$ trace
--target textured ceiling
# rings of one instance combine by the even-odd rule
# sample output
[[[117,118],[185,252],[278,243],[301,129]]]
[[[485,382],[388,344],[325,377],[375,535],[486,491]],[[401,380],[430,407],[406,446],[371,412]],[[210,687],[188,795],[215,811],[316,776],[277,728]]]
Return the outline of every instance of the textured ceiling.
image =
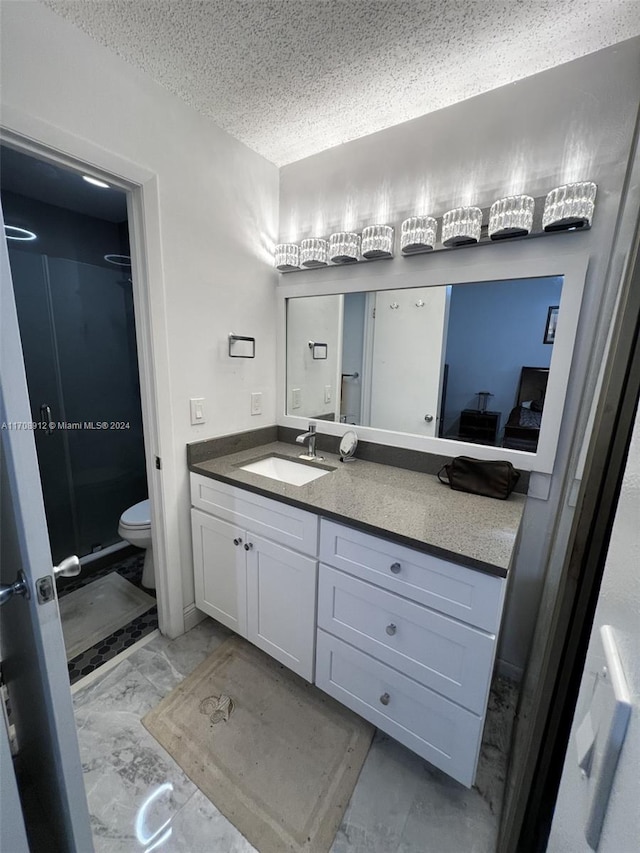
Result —
[[[104,0],[42,0],[48,6],[144,72],[253,149],[279,166],[504,85],[640,34],[640,2],[634,0],[371,0]]]

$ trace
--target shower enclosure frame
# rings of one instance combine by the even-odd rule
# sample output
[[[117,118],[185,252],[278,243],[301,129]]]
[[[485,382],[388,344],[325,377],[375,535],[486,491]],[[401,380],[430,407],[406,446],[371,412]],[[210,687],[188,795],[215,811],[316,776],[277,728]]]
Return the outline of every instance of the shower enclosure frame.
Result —
[[[171,421],[159,418],[159,411],[171,411],[166,305],[162,262],[158,176],[151,170],[6,104],[3,108],[0,142],[21,152],[99,179],[126,193],[130,241],[135,326],[136,330],[147,482],[152,511],[152,539],[156,577],[159,628],[162,633],[172,638],[184,633],[185,625],[181,573],[168,568],[181,566],[178,522],[166,513],[166,506],[174,504],[178,490],[179,472],[173,449],[173,433]],[[194,618],[190,628],[199,620],[194,608]],[[150,281],[155,282],[152,300]]]

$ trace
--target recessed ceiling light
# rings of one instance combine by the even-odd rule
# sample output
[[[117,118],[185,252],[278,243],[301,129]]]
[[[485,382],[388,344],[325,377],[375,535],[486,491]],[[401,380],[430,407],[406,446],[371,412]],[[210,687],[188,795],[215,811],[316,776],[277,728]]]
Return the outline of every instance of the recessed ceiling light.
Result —
[[[127,267],[131,267],[131,260],[130,256],[118,254],[108,254],[104,256],[104,260],[110,263],[118,266]]]
[[[4,224],[4,230],[6,239],[10,240],[29,241],[37,239],[37,235],[29,230],[18,227]]]
[[[93,177],[85,175],[83,175],[83,180],[97,187],[106,189],[111,188],[109,184]]]

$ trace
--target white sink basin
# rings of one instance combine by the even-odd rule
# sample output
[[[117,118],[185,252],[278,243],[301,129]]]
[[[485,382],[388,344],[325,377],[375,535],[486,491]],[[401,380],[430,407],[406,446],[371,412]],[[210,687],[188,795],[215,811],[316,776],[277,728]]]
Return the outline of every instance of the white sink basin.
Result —
[[[292,485],[301,486],[313,481],[331,472],[326,469],[320,468],[275,456],[271,456],[264,459],[259,460],[240,467],[240,469]]]

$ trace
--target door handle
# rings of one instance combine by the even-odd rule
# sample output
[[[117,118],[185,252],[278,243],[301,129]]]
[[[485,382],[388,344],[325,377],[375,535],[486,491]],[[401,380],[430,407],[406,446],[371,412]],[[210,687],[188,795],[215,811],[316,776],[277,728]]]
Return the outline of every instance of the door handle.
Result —
[[[424,417],[425,422],[430,423],[434,420],[434,419],[433,415],[429,414],[426,414]]]
[[[17,595],[29,598],[30,594],[25,575],[22,571],[19,571],[16,580],[13,584],[4,584],[0,585],[0,606],[3,605]]]
[[[69,577],[74,577],[80,574],[81,570],[81,566],[79,558],[73,555],[66,558],[58,565],[53,567],[54,576]]]
[[[44,430],[47,435],[51,435],[54,430],[50,425],[52,421],[52,416],[51,409],[49,405],[45,403],[40,406],[40,415],[42,423],[46,423],[46,427],[44,427]]]

